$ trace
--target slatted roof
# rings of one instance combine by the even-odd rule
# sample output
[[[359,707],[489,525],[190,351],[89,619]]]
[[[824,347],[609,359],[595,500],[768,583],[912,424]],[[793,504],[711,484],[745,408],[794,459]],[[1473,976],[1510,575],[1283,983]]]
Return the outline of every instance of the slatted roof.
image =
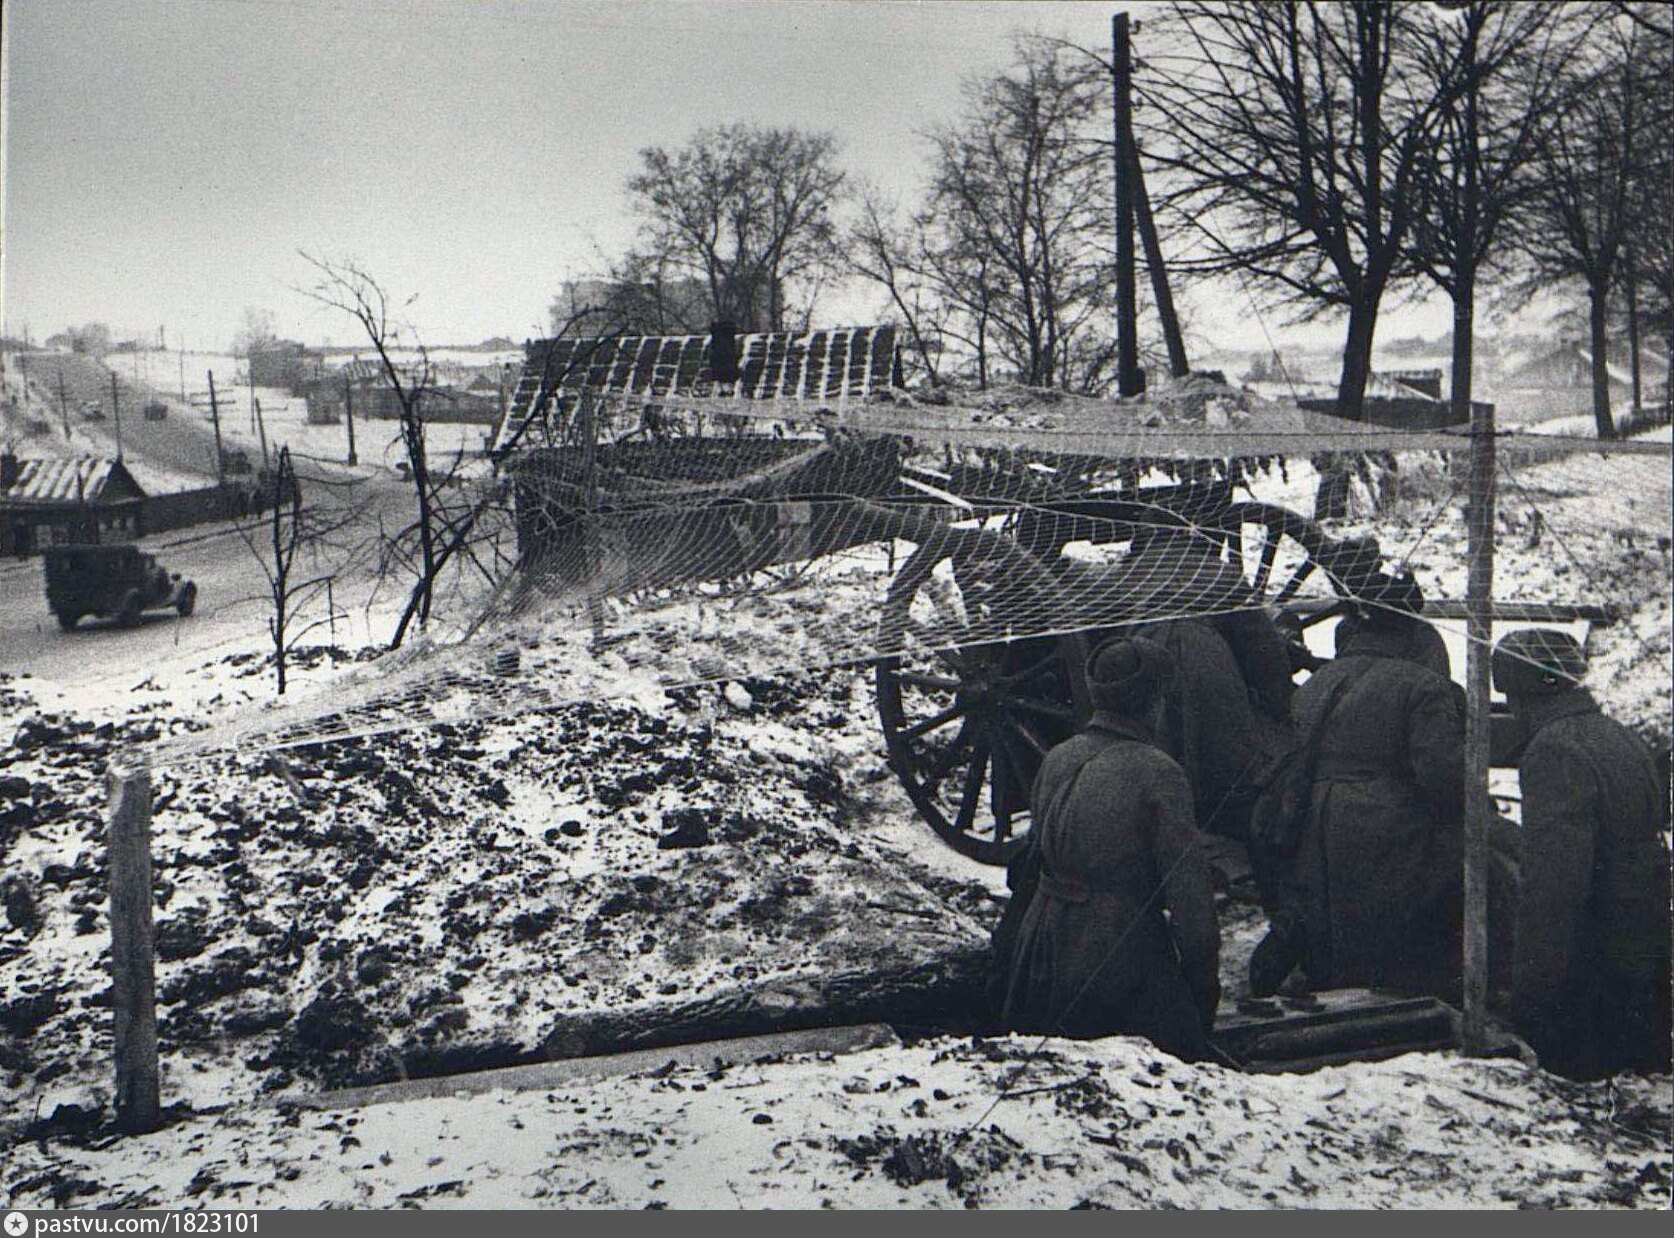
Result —
[[[497,448],[519,440],[525,423],[548,412],[554,396],[584,390],[620,396],[646,398],[701,395],[724,399],[836,403],[888,387],[894,375],[896,344],[893,325],[800,332],[750,333],[735,337],[740,379],[734,383],[716,383],[711,372],[708,335],[565,338],[538,341],[529,346],[521,375],[496,439]]]
[[[143,497],[143,492],[122,464],[111,458],[81,457],[48,459],[32,458],[20,460],[18,477],[12,485],[0,492],[0,500],[10,505],[48,505],[89,502],[113,502]]]

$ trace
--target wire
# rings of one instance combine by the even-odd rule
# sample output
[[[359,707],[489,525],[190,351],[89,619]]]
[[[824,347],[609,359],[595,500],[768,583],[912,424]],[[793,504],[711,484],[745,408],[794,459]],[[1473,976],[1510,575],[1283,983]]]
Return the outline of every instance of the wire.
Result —
[[[1518,493],[1541,518],[1543,527],[1549,531],[1554,541],[1591,587],[1602,596],[1608,596],[1608,589],[1600,582],[1587,565],[1570,547],[1559,529],[1552,524],[1535,500],[1533,496],[1509,467],[1502,464],[1499,470]],[[1632,615],[1624,616],[1624,625],[1631,640],[1642,651],[1652,651],[1653,647],[1651,640],[1644,635],[1635,624]]]
[[[1421,528],[1417,537],[1413,543],[1401,556],[1396,565],[1397,572],[1407,570],[1408,565],[1445,512],[1450,509],[1459,492],[1459,480],[1453,472],[1449,470],[1449,488],[1447,493],[1437,504],[1430,517]]]

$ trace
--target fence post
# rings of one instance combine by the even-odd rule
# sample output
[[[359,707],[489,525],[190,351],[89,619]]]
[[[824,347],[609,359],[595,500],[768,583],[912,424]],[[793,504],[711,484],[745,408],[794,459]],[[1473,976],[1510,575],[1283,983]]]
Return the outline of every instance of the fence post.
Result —
[[[127,1134],[155,1131],[160,1117],[160,1084],[155,1006],[152,897],[152,864],[150,830],[152,795],[150,769],[142,762],[130,765],[114,757],[106,773],[109,796],[108,878],[115,1054],[115,1099],[117,1127]]]
[[[1471,409],[1471,441],[1467,530],[1467,646],[1465,762],[1465,817],[1463,825],[1462,1049],[1467,1055],[1482,1056],[1487,1052],[1489,831],[1494,812],[1489,785],[1491,738],[1491,668],[1493,644],[1493,579],[1495,548],[1495,405],[1477,402]]]

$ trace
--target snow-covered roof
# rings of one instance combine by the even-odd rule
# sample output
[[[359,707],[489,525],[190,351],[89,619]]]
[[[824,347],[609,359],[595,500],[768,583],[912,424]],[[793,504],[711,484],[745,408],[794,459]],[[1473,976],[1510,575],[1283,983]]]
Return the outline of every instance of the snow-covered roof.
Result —
[[[1413,383],[1406,381],[1402,374],[1381,372],[1374,372],[1368,376],[1364,394],[1367,398],[1435,401],[1436,397]]]
[[[1521,358],[1505,366],[1503,382],[1512,385],[1522,384],[1554,386],[1586,386],[1590,379],[1588,375],[1593,359],[1593,350],[1580,342],[1568,342],[1545,353]],[[1641,349],[1641,376],[1646,383],[1655,383],[1667,380],[1668,362],[1649,349]],[[1632,377],[1629,367],[1606,358],[1605,368],[1610,382],[1625,387],[1631,385]]]
[[[669,397],[700,393],[741,401],[826,401],[862,397],[891,385],[896,354],[895,327],[887,325],[798,332],[745,333],[734,337],[739,379],[729,384],[714,381],[709,363],[709,335],[586,337],[539,340],[530,346],[509,410],[496,436],[496,449],[515,440],[530,417],[543,415],[554,394],[581,389],[624,396]]]
[[[18,476],[12,484],[0,492],[0,497],[10,504],[44,504],[92,502],[143,498],[144,493],[120,461],[108,458],[81,456],[55,459],[32,458],[20,460]]]

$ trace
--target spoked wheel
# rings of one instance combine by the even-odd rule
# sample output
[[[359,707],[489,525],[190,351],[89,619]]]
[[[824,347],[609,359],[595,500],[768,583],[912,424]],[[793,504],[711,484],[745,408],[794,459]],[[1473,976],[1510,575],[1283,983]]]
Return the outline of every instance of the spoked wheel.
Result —
[[[1001,537],[974,534],[923,545],[903,564],[886,597],[880,629],[880,648],[889,652],[876,667],[877,698],[889,762],[923,819],[959,853],[983,863],[1005,864],[1021,846],[1028,827],[1030,789],[1045,753],[1076,730],[1085,652],[1083,637],[1029,634],[1043,628],[1042,618],[1064,613],[1055,581],[1033,557]]]
[[[1253,501],[1232,503],[1217,519],[1220,528],[1229,535],[1229,547],[1256,596],[1293,639],[1300,642],[1304,631],[1341,613],[1340,601],[1351,596],[1338,574],[1347,566],[1334,560],[1339,546],[1309,519],[1280,506]]]

